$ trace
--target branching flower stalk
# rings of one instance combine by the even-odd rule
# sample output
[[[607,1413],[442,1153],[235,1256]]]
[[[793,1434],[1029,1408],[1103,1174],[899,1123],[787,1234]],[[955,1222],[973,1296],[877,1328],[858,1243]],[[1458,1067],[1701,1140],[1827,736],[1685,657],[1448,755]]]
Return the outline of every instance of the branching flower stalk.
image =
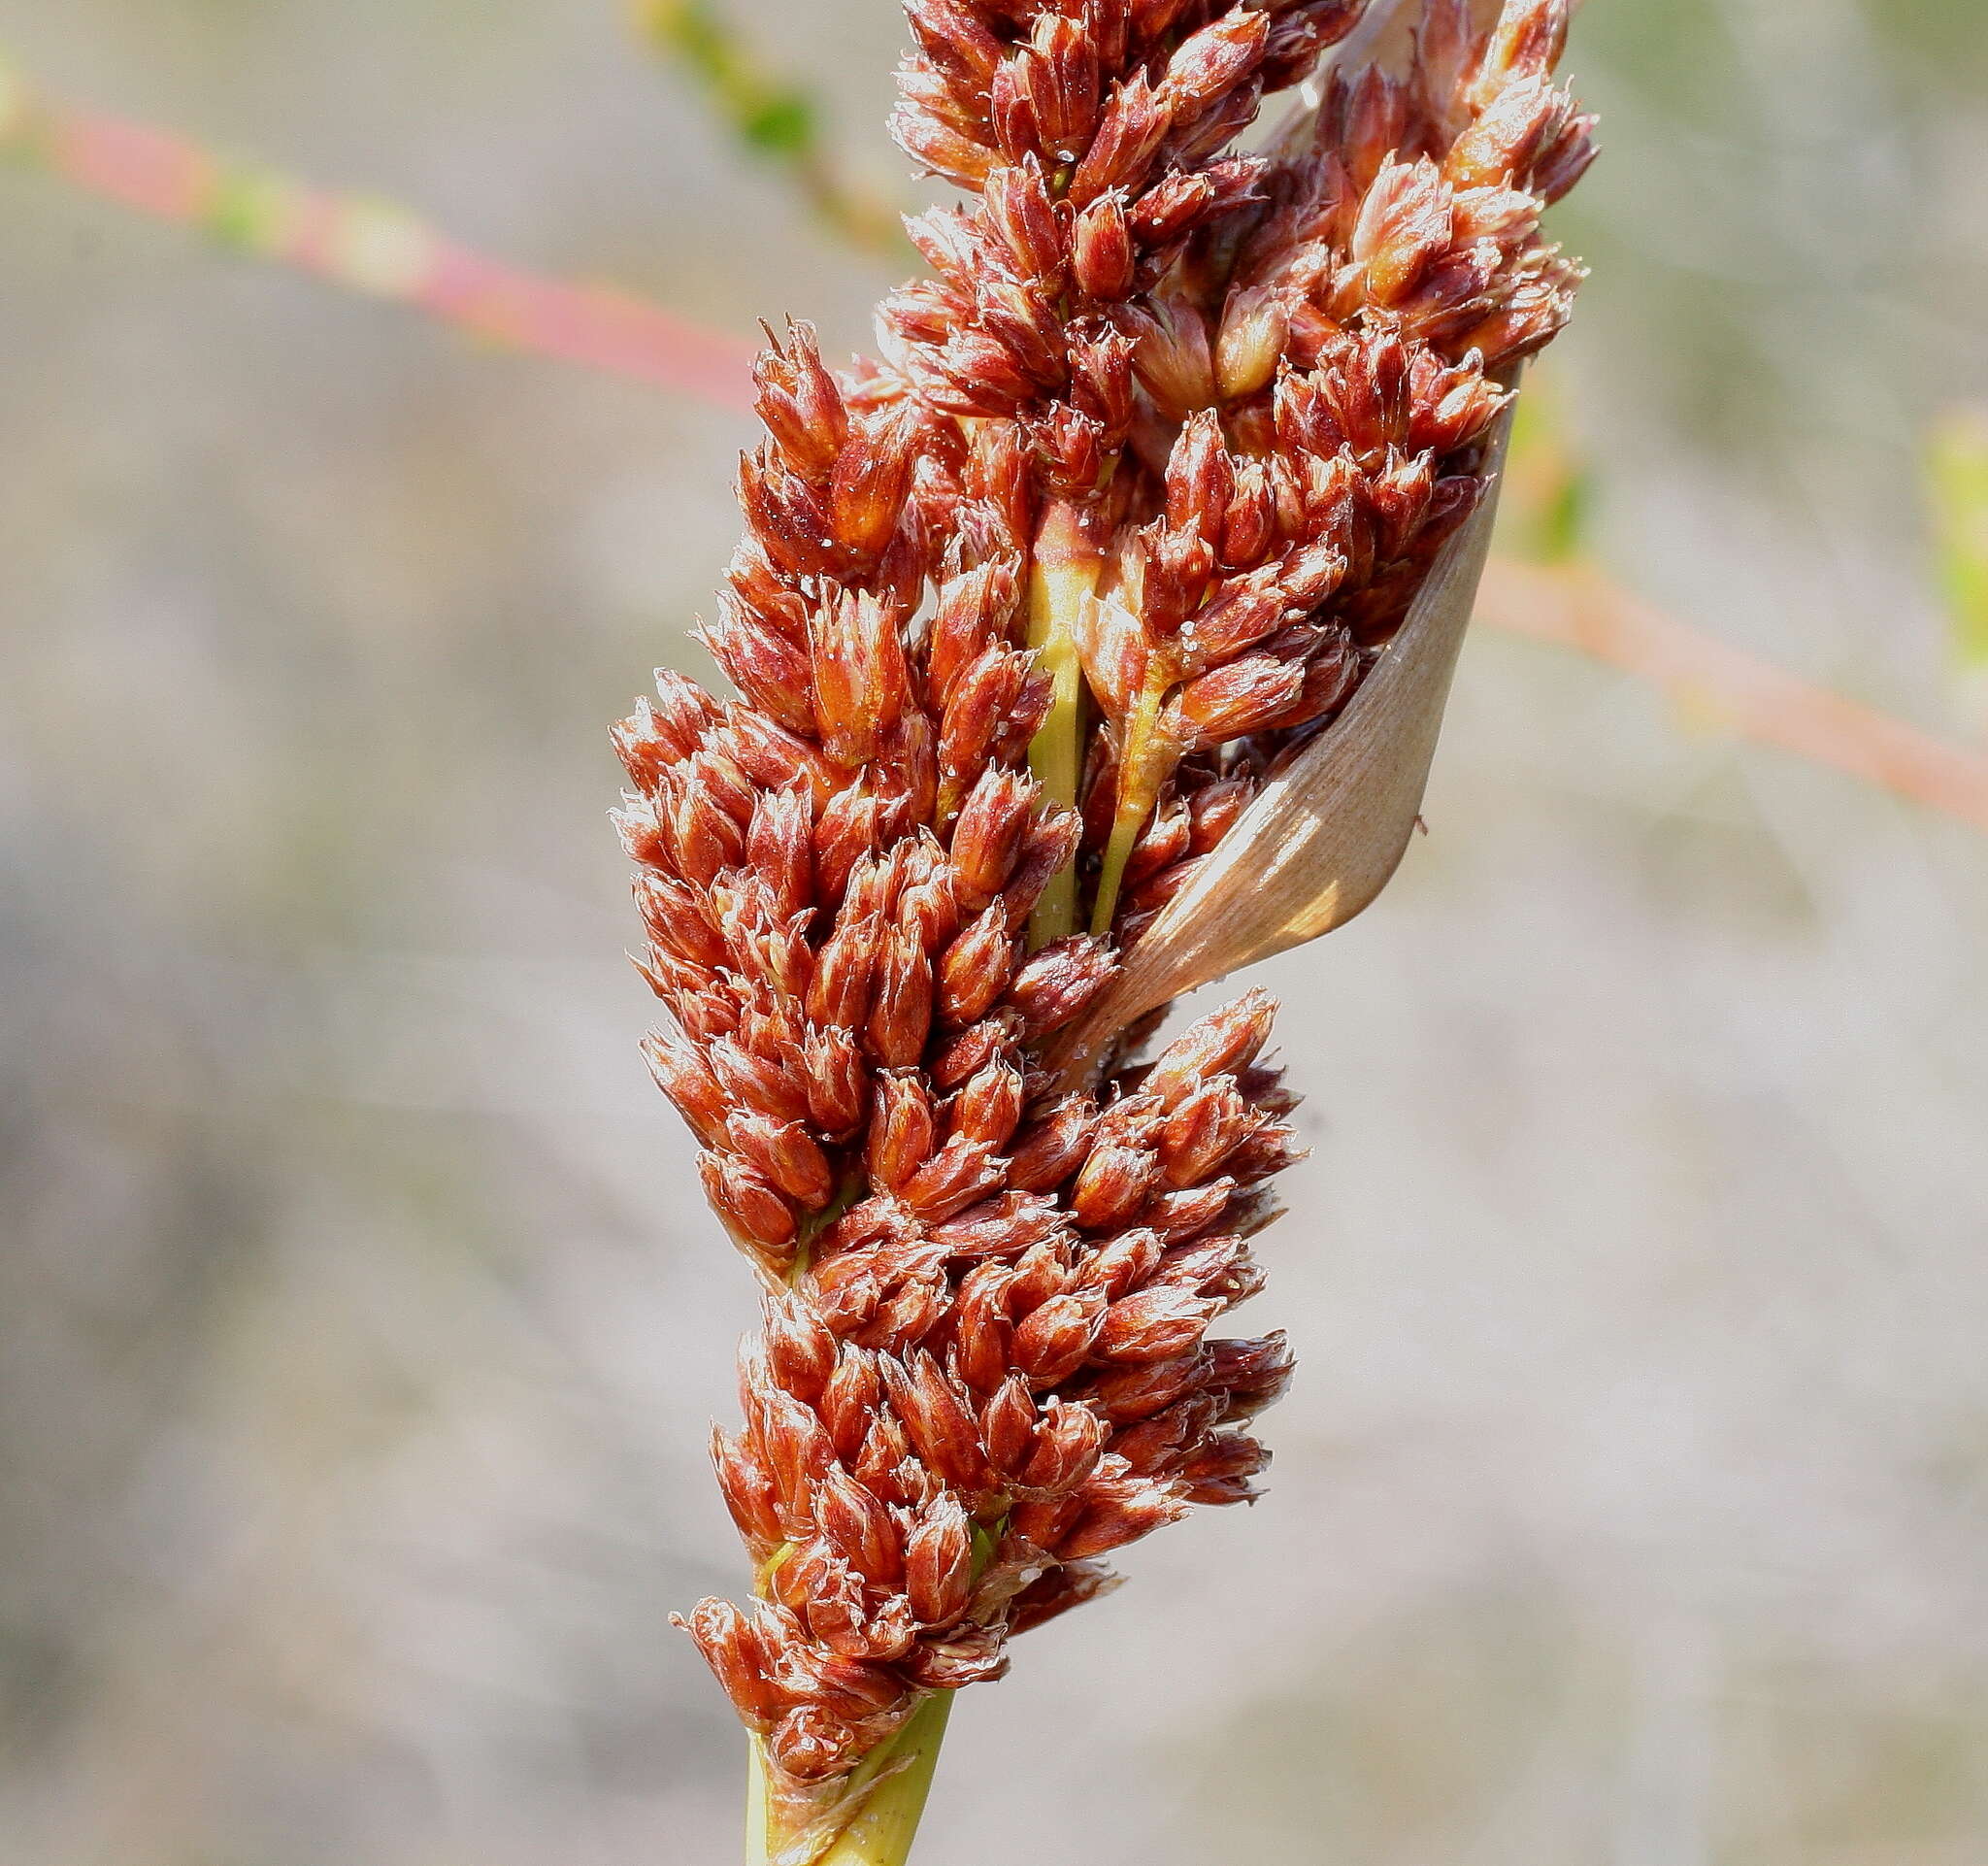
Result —
[[[953,1690],[1002,1674],[1011,1639],[1114,1585],[1104,1557],[1199,1505],[1249,1500],[1268,1453],[1244,1428],[1289,1379],[1285,1340],[1209,1335],[1263,1281],[1250,1243],[1277,1212],[1266,1185],[1295,1155],[1264,992],[1252,990],[1139,1062],[1156,1015],[1073,1049],[1066,1040],[1138,962],[1141,937],[1245,818],[1257,794],[1329,735],[1398,633],[1442,547],[1486,497],[1493,437],[1519,362],[1561,328],[1578,273],[1540,232],[1540,216],[1590,160],[1589,123],[1553,85],[1567,0],[1509,0],[1495,19],[1436,0],[1319,74],[1321,58],[1359,25],[1363,0],[912,0],[897,140],[967,197],[910,223],[931,272],[880,307],[880,359],[831,373],[803,322],[772,341],[755,368],[766,439],[741,467],[746,530],[704,639],[739,692],[725,703],[673,672],[614,735],[633,786],[618,816],[649,942],[643,968],[672,1020],[647,1046],[656,1078],[698,1136],[705,1191],[763,1285],[764,1322],[741,1349],[742,1430],[714,1438],[716,1474],[754,1568],[750,1605],[706,1600],[685,1622],[750,1732],[752,1861],[893,1866],[907,1857]],[[1267,146],[1240,146],[1265,97],[1320,82]]]

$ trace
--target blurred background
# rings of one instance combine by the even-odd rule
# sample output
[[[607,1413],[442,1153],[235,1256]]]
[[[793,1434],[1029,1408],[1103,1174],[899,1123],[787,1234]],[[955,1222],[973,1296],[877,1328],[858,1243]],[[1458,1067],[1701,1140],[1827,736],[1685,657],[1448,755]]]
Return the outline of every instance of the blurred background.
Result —
[[[647,1083],[606,731],[659,660],[705,669],[686,634],[736,534],[727,482],[746,417],[654,385],[487,346],[124,212],[28,161],[0,173],[0,1851],[23,1866],[683,1866],[737,1857],[739,1732],[669,1612],[742,1579],[702,1452],[752,1299],[697,1198],[686,1134]],[[1206,1515],[1128,1553],[1133,1586],[1022,1646],[1012,1680],[962,1702],[919,1857],[929,1865],[1976,1866],[1988,1854],[1987,848],[1979,831],[1716,729],[1615,669],[1481,629],[1466,657],[1419,840],[1391,892],[1344,933],[1270,965],[1310,1144],[1251,1324],[1290,1328],[1304,1358],[1260,1508]],[[1616,580],[1712,634],[1979,750],[1960,628],[1937,593],[1938,441],[1988,379],[1988,28],[1976,0],[1593,0],[1569,67],[1605,120],[1605,158],[1559,222],[1596,273],[1541,384],[1552,530]],[[744,87],[755,156],[691,72],[610,0],[0,0],[14,81],[413,206],[468,242],[556,275],[612,278],[712,327],[803,311],[845,352],[898,259],[851,242],[783,168],[807,122]],[[808,85],[846,186],[900,206],[919,199],[881,128],[902,25],[889,0],[737,0],[746,40]]]

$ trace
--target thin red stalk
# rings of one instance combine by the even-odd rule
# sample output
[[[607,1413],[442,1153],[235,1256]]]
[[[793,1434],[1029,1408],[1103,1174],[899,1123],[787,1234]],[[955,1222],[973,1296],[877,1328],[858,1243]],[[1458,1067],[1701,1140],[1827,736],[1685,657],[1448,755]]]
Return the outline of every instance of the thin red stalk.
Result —
[[[730,407],[749,407],[751,343],[679,317],[637,295],[607,285],[562,282],[512,267],[464,246],[395,205],[312,186],[253,164],[232,161],[183,136],[119,117],[73,108],[25,91],[0,67],[0,144],[86,192],[160,218],[201,227],[250,252],[357,290],[398,301],[487,341],[650,383]]]
[[[1829,690],[1691,626],[1584,569],[1537,567],[1507,561],[1490,565],[1480,590],[1478,619],[1516,634],[1583,652],[1661,688],[1690,721],[1806,758],[1988,831],[1988,758],[1941,741],[1881,711]]]
[[[750,343],[683,318],[620,288],[557,281],[508,265],[453,241],[400,208],[302,183],[251,163],[230,161],[187,137],[113,116],[69,107],[29,91],[0,63],[0,146],[85,192],[158,217],[210,230],[248,251],[349,288],[395,300],[487,341],[654,383],[731,409],[751,405]],[[1666,690],[1738,738],[1792,751],[1988,831],[1988,759],[1732,648],[1585,570],[1541,569],[1496,561],[1484,583],[1480,622],[1583,652]]]

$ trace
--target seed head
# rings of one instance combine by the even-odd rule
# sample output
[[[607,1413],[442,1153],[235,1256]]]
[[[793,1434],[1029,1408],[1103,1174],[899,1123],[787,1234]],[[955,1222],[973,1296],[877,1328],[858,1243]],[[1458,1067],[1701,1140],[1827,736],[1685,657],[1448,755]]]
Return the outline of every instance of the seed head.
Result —
[[[1267,99],[1300,84],[1362,18],[1364,0],[908,1],[913,49],[899,73],[898,143],[967,197],[907,223],[928,271],[878,308],[882,360],[831,369],[810,325],[791,321],[754,366],[763,440],[739,468],[746,530],[702,638],[738,695],[728,704],[670,672],[613,734],[630,788],[613,819],[636,869],[645,974],[674,1024],[645,1047],[652,1073],[694,1133],[705,1192],[765,1286],[765,1316],[740,1351],[744,1430],[712,1441],[718,1483],[760,1578],[752,1611],[707,1601],[683,1622],[756,1735],[782,1820],[829,1819],[859,1763],[904,1725],[922,1695],[1000,1675],[1010,1639],[1109,1587],[1101,1557],[1201,1505],[1249,1500],[1268,1455],[1242,1429],[1291,1377],[1283,1338],[1209,1340],[1209,1328],[1263,1283],[1248,1243],[1277,1213],[1268,1183],[1297,1156],[1261,990],[1200,1018],[1143,1066],[1132,1060],[1154,1022],[1117,1034],[1081,1080],[1056,1073],[1153,917],[1213,862],[1273,774],[1345,709],[1401,626],[1443,543],[1478,505],[1513,368],[1563,325],[1581,271],[1541,234],[1541,216],[1592,160],[1591,123],[1554,84],[1569,0],[1512,0],[1483,28],[1470,0],[1416,0],[1409,49],[1391,65],[1349,51],[1280,132],[1235,146]],[[1075,654],[1085,690],[1073,784],[1058,674]]]

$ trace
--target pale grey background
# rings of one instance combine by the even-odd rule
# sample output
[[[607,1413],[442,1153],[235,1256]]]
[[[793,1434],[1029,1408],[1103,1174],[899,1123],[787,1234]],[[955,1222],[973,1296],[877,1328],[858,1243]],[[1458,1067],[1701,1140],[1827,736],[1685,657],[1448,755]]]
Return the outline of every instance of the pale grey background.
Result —
[[[28,1866],[686,1866],[736,1857],[737,1732],[667,1612],[740,1576],[700,1450],[749,1295],[696,1202],[685,1136],[646,1082],[604,729],[705,602],[733,532],[726,479],[746,423],[645,387],[495,352],[10,170],[0,174],[0,1046],[6,1181],[0,1283],[0,1852]],[[1273,966],[1312,1145],[1254,1322],[1290,1326],[1305,1354],[1266,1503],[1171,1531],[1129,1555],[1134,1586],[1022,1648],[1015,1678],[962,1704],[921,1857],[927,1866],[1975,1866],[1988,1852],[1988,1411],[1984,841],[1843,780],[1684,727],[1620,677],[1505,639],[1471,649],[1419,842],[1396,889],[1348,932]],[[1717,632],[1949,733],[1968,732],[1920,575],[1915,452],[1926,420],[1988,378],[1988,32],[1972,0],[1594,0],[1571,63],[1607,120],[1607,156],[1564,224],[1598,271],[1557,376],[1601,478],[1601,548],[1622,577]],[[859,342],[880,271],[835,249],[633,44],[613,0],[0,0],[0,43],[58,92],[404,201],[521,262],[616,277],[717,324],[803,309],[839,350]],[[746,17],[830,93],[858,166],[913,199],[879,127],[901,26],[888,4],[756,2]]]

